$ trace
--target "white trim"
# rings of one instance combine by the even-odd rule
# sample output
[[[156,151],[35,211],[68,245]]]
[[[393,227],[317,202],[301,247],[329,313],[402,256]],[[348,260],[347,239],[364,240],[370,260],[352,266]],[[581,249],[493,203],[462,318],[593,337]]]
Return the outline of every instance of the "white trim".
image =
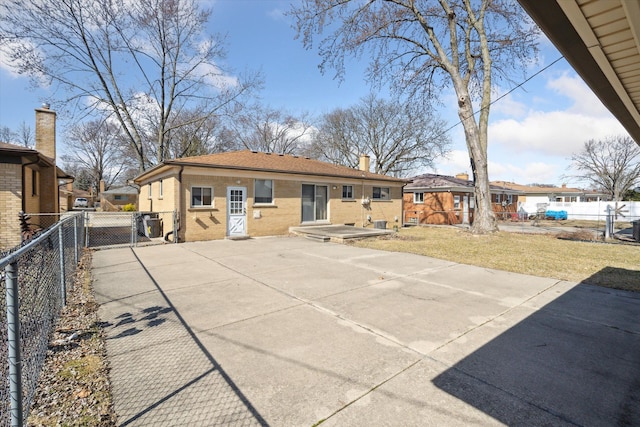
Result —
[[[275,203],[275,179],[271,178],[266,179],[260,178],[254,178],[253,187],[253,202],[255,206],[267,206],[274,205]],[[256,202],[256,183],[258,180],[263,181],[271,181],[271,201],[269,202]]]
[[[192,185],[190,186],[189,195],[189,206],[191,209],[195,209],[202,208],[206,209],[215,207],[214,189],[212,186]],[[211,204],[207,205],[203,204],[194,206],[193,203],[193,189],[195,188],[205,189],[207,188],[211,190]]]

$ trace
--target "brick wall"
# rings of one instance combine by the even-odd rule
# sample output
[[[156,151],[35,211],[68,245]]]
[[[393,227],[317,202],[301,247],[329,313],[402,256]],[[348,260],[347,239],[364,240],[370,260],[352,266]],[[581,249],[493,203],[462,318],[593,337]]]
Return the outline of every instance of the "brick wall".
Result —
[[[179,207],[181,228],[180,233],[181,241],[191,241],[221,239],[227,237],[227,187],[242,187],[246,189],[246,204],[247,234],[252,237],[288,234],[289,227],[301,225],[302,208],[301,203],[302,184],[326,185],[329,189],[328,216],[328,224],[349,224],[372,227],[375,220],[386,220],[388,229],[394,226],[396,217],[400,226],[402,214],[402,191],[399,184],[381,183],[377,185],[391,188],[392,201],[372,201],[368,207],[363,207],[361,201],[363,193],[370,198],[372,197],[372,185],[368,184],[363,187],[362,182],[358,180],[324,177],[261,173],[248,171],[232,171],[190,167],[184,169],[182,177],[183,204]],[[162,175],[163,185],[163,198],[159,197],[160,175],[140,183],[139,210],[144,211],[171,211],[177,208],[179,201],[178,168]],[[256,179],[272,179],[274,183],[273,204],[254,204],[254,184]],[[213,187],[213,207],[191,207],[191,190],[193,186],[202,187]],[[354,197],[350,200],[342,200],[342,184],[353,185]],[[151,183],[151,200],[148,196],[148,183]],[[367,216],[371,216],[372,222],[367,222]]]
[[[426,224],[449,225],[462,223],[462,209],[458,210],[458,215],[454,210],[454,203],[453,194],[448,192],[436,192],[432,193],[424,193],[424,203],[414,203],[414,197],[413,193],[405,193],[404,198],[405,222],[420,224]],[[461,199],[461,206],[462,202],[463,194],[459,194]]]
[[[0,249],[7,249],[15,246],[20,243],[20,231],[18,219],[18,214],[22,209],[22,168],[20,164],[16,164],[0,163],[0,206],[3,206],[0,210]]]

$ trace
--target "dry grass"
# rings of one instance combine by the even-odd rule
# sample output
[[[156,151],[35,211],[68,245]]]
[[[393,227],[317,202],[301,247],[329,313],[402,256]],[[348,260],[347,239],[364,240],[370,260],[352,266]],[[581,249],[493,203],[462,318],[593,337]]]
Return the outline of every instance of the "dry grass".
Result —
[[[452,228],[416,227],[404,229],[392,237],[364,240],[354,243],[358,246],[393,251],[413,253],[461,263],[513,272],[577,282],[582,282],[607,287],[640,292],[640,246],[563,240],[551,235],[538,235],[501,232],[495,234],[478,236],[472,235],[466,231]]]
[[[557,227],[555,226],[570,227],[582,228],[591,229],[600,229],[604,230],[606,222],[603,218],[601,221],[567,219],[569,220],[544,220],[538,221],[538,225],[540,226]],[[632,227],[632,224],[628,221],[620,220],[614,221],[614,229],[620,230]]]

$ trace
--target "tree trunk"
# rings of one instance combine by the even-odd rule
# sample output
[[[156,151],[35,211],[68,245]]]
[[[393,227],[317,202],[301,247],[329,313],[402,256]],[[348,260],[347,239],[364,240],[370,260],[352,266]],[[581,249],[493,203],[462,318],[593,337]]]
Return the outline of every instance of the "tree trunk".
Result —
[[[458,94],[459,104],[458,113],[464,128],[466,141],[470,159],[473,177],[474,187],[474,195],[475,203],[473,221],[470,231],[474,234],[484,234],[496,232],[498,231],[497,221],[491,205],[491,197],[489,181],[486,144],[482,144],[482,136],[474,118],[473,109],[471,102],[467,93],[461,91],[463,95]]]

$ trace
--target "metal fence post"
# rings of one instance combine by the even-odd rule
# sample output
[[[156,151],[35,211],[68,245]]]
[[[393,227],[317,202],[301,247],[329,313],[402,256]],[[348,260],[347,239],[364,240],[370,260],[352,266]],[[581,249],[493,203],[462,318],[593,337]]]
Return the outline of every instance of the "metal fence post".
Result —
[[[10,398],[11,427],[23,427],[23,421],[22,382],[22,364],[20,351],[19,310],[18,279],[18,264],[16,260],[5,267],[6,279],[6,289],[7,319],[8,335]]]
[[[131,214],[131,246],[133,247],[137,247],[137,228],[138,218],[140,214],[135,212]]]
[[[78,219],[77,215],[75,215],[73,220],[74,240],[74,264],[77,265],[79,257],[78,240],[78,232],[77,219]]]
[[[85,242],[85,247],[89,247],[89,216],[88,212],[84,211],[86,212],[83,212],[84,225],[83,223],[84,229],[85,239],[84,244]]]
[[[177,236],[178,230],[177,231],[178,226],[178,221],[177,212],[175,209],[172,214],[173,222],[173,243],[178,243],[178,234]]]
[[[66,305],[66,281],[65,266],[64,249],[63,232],[61,224],[58,228],[58,237],[59,256],[60,276],[61,296],[62,306]]]

